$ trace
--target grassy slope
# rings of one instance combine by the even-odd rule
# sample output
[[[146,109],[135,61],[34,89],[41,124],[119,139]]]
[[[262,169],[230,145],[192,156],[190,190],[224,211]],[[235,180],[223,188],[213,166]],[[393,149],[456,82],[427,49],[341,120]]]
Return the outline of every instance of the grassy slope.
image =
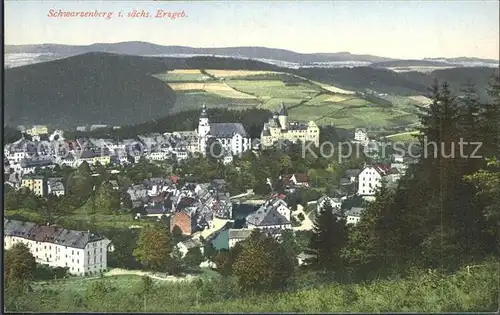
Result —
[[[91,222],[100,228],[128,228],[132,225],[142,226],[148,224],[147,221],[141,220],[133,220],[131,214],[107,215],[101,214],[91,215],[86,213],[84,208],[79,208],[74,213],[65,215],[62,218],[66,220],[77,222]],[[17,210],[4,210],[5,216],[22,216],[28,221],[38,222],[41,218],[40,214],[37,212],[25,209],[21,209]]]
[[[498,279],[492,275],[498,273],[498,264],[491,263],[475,269],[469,274],[464,270],[454,275],[441,277],[428,274],[420,274],[408,279],[378,281],[372,284],[346,285],[329,285],[315,289],[305,289],[295,292],[240,298],[233,284],[220,281],[213,285],[205,282],[201,287],[194,283],[171,283],[155,281],[153,291],[148,297],[146,303],[146,311],[153,312],[303,312],[311,313],[326,312],[459,312],[496,311],[498,307],[498,294],[499,286]],[[19,310],[30,311],[92,311],[139,312],[144,310],[144,300],[141,293],[141,279],[137,276],[118,276],[99,279],[71,279],[33,285],[34,292],[18,303]],[[96,300],[86,300],[86,289],[94,281],[104,282],[109,290]]]

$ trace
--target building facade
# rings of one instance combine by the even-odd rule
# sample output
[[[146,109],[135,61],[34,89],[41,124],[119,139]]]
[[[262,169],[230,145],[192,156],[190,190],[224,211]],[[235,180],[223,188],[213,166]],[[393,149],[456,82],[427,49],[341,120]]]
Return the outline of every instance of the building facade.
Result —
[[[46,182],[43,176],[27,175],[26,175],[22,177],[21,183],[21,187],[23,187],[27,188],[31,191],[36,195],[42,197],[46,195],[47,191],[46,186]]]
[[[305,123],[293,122],[288,120],[288,114],[284,103],[282,103],[280,111],[273,116],[268,122],[264,124],[260,141],[262,147],[269,147],[280,141],[289,141],[293,143],[300,141],[304,143],[307,142],[313,142],[315,146],[319,146],[319,138],[320,132],[319,128],[314,121],[309,121],[306,125]]]
[[[4,219],[4,249],[9,249],[16,244],[21,243],[27,247],[35,258],[37,263],[44,264],[54,267],[59,267],[68,268],[68,272],[75,275],[89,275],[96,274],[103,272],[107,269],[107,253],[114,250],[110,240],[97,234],[87,231],[76,231],[67,229],[53,225],[42,226],[35,223]]]

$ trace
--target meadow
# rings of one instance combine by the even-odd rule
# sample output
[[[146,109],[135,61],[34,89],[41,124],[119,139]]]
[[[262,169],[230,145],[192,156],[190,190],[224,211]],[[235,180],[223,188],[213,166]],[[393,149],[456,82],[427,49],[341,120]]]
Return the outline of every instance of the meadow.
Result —
[[[464,312],[496,311],[498,307],[499,279],[493,275],[498,273],[499,263],[491,262],[473,269],[470,273],[463,269],[455,274],[445,275],[423,271],[411,271],[409,277],[375,281],[371,283],[355,284],[319,283],[319,279],[313,274],[304,272],[298,275],[289,292],[254,295],[240,291],[233,277],[206,277],[190,282],[171,282],[154,280],[150,293],[146,294],[143,286],[141,277],[128,275],[91,279],[73,278],[40,283],[32,283],[32,291],[20,296],[5,295],[6,309],[10,311],[65,312],[144,312],[300,312],[313,313],[336,312]]]
[[[236,110],[255,107],[275,111],[279,109],[282,102],[287,106],[289,114],[291,120],[306,121],[314,120],[318,125],[332,125],[342,128],[350,129],[360,127],[371,127],[378,128],[407,126],[417,121],[415,105],[421,105],[428,100],[423,96],[405,97],[390,95],[380,99],[378,104],[376,98],[369,99],[361,94],[317,82],[295,75],[287,73],[268,71],[236,70],[199,70],[187,69],[171,71],[165,74],[154,75],[160,78],[176,92],[176,101],[171,112],[176,112],[199,108],[204,102],[208,108],[222,107]]]

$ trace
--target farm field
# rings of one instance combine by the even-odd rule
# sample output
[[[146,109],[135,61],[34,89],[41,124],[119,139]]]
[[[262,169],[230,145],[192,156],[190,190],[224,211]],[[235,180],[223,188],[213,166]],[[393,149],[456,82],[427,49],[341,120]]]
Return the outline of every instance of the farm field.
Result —
[[[392,141],[397,142],[414,142],[418,140],[414,137],[420,133],[417,131],[410,131],[412,132],[407,132],[395,134],[387,136],[385,137]]]
[[[259,100],[252,99],[230,98],[226,98],[216,94],[208,93],[205,91],[186,91],[182,92],[178,92],[176,96],[176,101],[172,112],[178,112],[188,110],[199,109],[201,104],[205,104],[209,108],[225,108],[237,110],[254,107],[260,104]]]
[[[214,70],[206,70],[207,73],[216,77],[217,78],[229,78],[246,76],[263,75],[274,73],[276,73],[277,72],[268,71],[246,70],[218,70],[212,69]]]
[[[241,99],[255,99],[255,97],[251,95],[235,90],[230,86],[224,83],[216,82],[199,83],[195,82],[185,82],[181,83],[169,83],[169,86],[175,91],[203,91],[223,97]]]
[[[163,81],[168,82],[198,82],[209,81],[213,79],[211,77],[204,74],[199,70],[195,69],[177,69],[179,70],[174,70],[166,73],[162,73],[153,75],[155,77]]]
[[[420,105],[427,100],[424,96],[417,96],[407,97],[390,95],[383,98],[392,103],[392,108],[373,100],[369,100],[359,95],[353,95],[355,92],[342,89],[310,80],[293,74],[268,71],[238,70],[217,70],[211,69],[203,71],[190,69],[170,71],[162,78],[176,93],[176,101],[172,112],[195,109],[205,103],[208,108],[222,107],[237,110],[248,108],[257,107],[274,111],[278,110],[283,102],[287,107],[291,120],[307,121],[313,120],[320,125],[333,125],[343,128],[370,127],[386,127],[405,126],[416,122],[416,110],[415,105]],[[205,80],[211,76],[221,80]]]

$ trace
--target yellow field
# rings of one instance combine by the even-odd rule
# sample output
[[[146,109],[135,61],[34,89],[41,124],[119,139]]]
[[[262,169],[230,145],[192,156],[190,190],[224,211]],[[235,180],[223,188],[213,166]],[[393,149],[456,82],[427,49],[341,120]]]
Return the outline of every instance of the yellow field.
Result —
[[[206,70],[206,72],[218,78],[222,78],[237,77],[241,76],[260,75],[265,74],[278,73],[279,72],[268,71],[246,70]]]
[[[201,76],[201,73],[199,69],[175,69],[177,70],[168,71],[169,74],[200,74]]]
[[[205,83],[199,82],[191,82],[187,83],[169,83],[169,86],[175,91],[201,91],[201,90],[224,97],[228,98],[245,99],[255,99],[255,97],[235,90],[231,88],[231,87],[224,83],[214,82]]]
[[[329,102],[341,102],[346,100],[352,97],[341,95],[332,95],[325,99],[324,100],[324,101]]]
[[[420,96],[409,96],[410,99],[414,101],[419,102],[419,103],[427,105],[431,103],[432,101],[428,97],[422,96],[418,95]]]

